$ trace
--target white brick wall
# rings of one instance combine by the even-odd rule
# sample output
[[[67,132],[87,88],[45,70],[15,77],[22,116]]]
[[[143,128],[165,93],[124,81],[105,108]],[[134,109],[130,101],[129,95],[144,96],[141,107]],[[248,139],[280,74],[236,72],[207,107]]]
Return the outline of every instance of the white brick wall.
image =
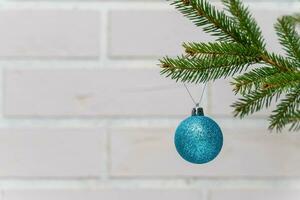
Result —
[[[224,135],[224,147],[219,157],[208,165],[192,165],[185,162],[177,155],[173,143],[173,134],[178,123],[191,112],[192,103],[181,84],[160,76],[156,58],[166,55],[176,55],[182,51],[180,44],[184,41],[208,41],[213,39],[175,11],[163,0],[89,0],[1,0],[0,5],[0,83],[1,90],[0,99],[0,200],[92,200],[96,199],[115,200],[154,200],[179,200],[183,199],[196,200],[300,200],[300,134],[277,134],[267,132],[266,110],[252,117],[242,120],[232,118],[230,105],[235,98],[227,81],[221,80],[209,85],[203,105],[207,114],[213,116],[223,129]],[[272,25],[279,15],[300,11],[300,3],[296,1],[249,0],[248,3],[262,28],[270,49],[281,53]],[[191,91],[196,96],[200,94],[201,86],[190,85]]]
[[[138,200],[142,199],[145,200],[162,199],[166,199],[181,200],[187,197],[191,200],[203,200],[203,196],[200,190],[194,190],[180,189],[178,190],[172,189],[113,189],[86,190],[75,190],[70,189],[68,190],[29,190],[25,191],[19,190],[5,191],[3,195],[4,199],[13,200],[25,199],[36,200],[44,199],[47,200],[63,200],[67,199],[78,200],[99,200],[97,199],[114,200],[125,199]]]
[[[100,54],[99,39],[101,32],[100,27],[100,13],[96,11],[78,10],[51,10],[47,9],[31,10],[27,9],[21,10],[16,10],[11,9],[7,10],[2,10],[0,14],[0,26],[2,27],[0,35],[0,43],[2,44],[0,48],[0,57],[28,58],[81,58],[98,57]]]
[[[59,128],[55,129],[47,127],[39,128],[23,128],[21,127],[16,129],[12,128],[4,128],[0,130],[0,167],[1,165],[0,177],[37,177],[72,177],[76,178],[85,177],[99,177],[102,175],[104,168],[105,134],[104,129],[98,128],[81,128],[73,129]]]

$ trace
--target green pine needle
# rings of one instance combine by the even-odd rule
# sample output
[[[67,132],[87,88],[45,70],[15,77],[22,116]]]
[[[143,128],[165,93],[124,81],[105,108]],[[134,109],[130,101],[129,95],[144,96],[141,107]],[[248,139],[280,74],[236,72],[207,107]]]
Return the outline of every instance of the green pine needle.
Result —
[[[250,92],[251,90],[260,88],[269,76],[270,77],[280,75],[281,71],[279,69],[267,66],[263,66],[252,70],[252,71],[245,73],[242,75],[237,76],[231,84],[234,86],[233,92],[234,90],[235,94],[241,93],[242,94],[246,94]]]
[[[300,94],[299,96],[300,90],[300,84],[299,84],[289,92],[284,99],[281,100],[276,109],[270,117],[270,129],[274,129],[274,128],[279,131],[283,129],[287,124],[290,124],[290,130],[298,130],[300,127],[300,98]]]
[[[253,91],[245,95],[232,105],[233,108],[234,106],[234,116],[242,118],[248,115],[261,110],[261,109],[269,107],[275,95],[278,99],[278,96],[280,96],[282,92],[282,90],[275,90],[278,88],[270,88],[268,89],[261,89]]]
[[[251,57],[251,58],[259,56],[259,52],[255,49],[250,47],[249,48],[242,45],[238,43],[221,42],[213,43],[212,42],[204,43],[188,42],[190,43],[184,43],[183,46],[185,49],[185,51],[188,55],[193,56],[232,56],[247,57]]]
[[[217,40],[224,41],[234,41],[244,43],[248,42],[239,31],[235,24],[233,20],[229,17],[222,11],[217,10],[213,5],[204,0],[175,0],[170,3],[176,7],[182,14],[188,18],[197,26],[201,26],[205,32],[209,33],[213,36],[219,37]]]
[[[239,0],[222,0],[224,4],[232,15],[235,20],[238,24],[241,32],[242,32],[246,35],[248,43],[250,43],[259,49],[264,50],[265,48],[265,44],[264,40],[262,36],[262,33],[254,18],[252,16],[248,8],[243,5]]]
[[[249,65],[253,62],[254,64],[256,57],[247,57],[229,56],[225,56],[227,57],[222,56],[206,57],[205,59],[194,57],[190,58],[182,56],[183,57],[178,57],[174,59],[167,57],[163,58],[160,62],[161,62],[163,68],[161,72],[162,74],[166,74],[166,76],[176,80],[177,81],[190,82],[197,83],[202,82],[206,82],[210,80],[214,80],[222,77],[226,77],[231,76],[242,71],[246,70]]]
[[[276,31],[280,42],[287,54],[290,58],[296,60],[296,61],[300,59],[300,37],[296,30],[296,27],[295,22],[293,17],[289,16],[284,16],[280,18],[279,17],[278,21],[275,26]]]
[[[279,41],[286,53],[286,56],[284,56],[270,52],[265,49],[266,45],[260,29],[248,8],[244,6],[240,0],[221,0],[225,6],[225,10],[219,10],[205,0],[170,0],[172,5],[193,22],[197,26],[202,27],[205,32],[216,37],[216,42],[187,42],[183,44],[186,54],[175,58],[165,57],[160,60],[160,64],[162,68],[161,73],[177,81],[195,83],[206,82],[222,78],[232,77],[233,91],[242,97],[232,105],[234,108],[234,115],[242,118],[253,113],[270,106],[271,102],[277,102],[281,99],[276,108],[270,117],[270,129],[282,130],[284,127],[289,126],[291,130],[300,130],[300,113],[299,109],[300,101],[300,38],[299,34],[296,30],[296,23],[300,23],[300,13],[293,16],[284,16],[279,18],[275,26],[275,30],[279,38]],[[255,63],[256,67],[249,71],[245,71]]]
[[[241,93],[243,98],[238,99],[240,100],[231,106],[235,108],[234,115],[236,116],[243,117],[258,111],[264,108],[269,108],[274,96],[277,100],[283,92],[289,92],[290,89],[299,87],[300,72],[296,73],[291,72],[287,73],[280,74],[276,73],[270,76],[266,76],[263,81],[259,81],[255,88],[246,93]]]

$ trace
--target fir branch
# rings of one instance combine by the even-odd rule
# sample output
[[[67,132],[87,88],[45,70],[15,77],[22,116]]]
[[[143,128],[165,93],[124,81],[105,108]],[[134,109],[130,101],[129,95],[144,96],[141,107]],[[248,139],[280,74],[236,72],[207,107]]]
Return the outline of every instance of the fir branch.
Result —
[[[257,57],[261,54],[255,49],[250,47],[246,47],[240,44],[236,43],[221,42],[213,43],[212,42],[204,43],[188,42],[190,43],[184,43],[183,46],[184,47],[187,54],[191,56],[217,56],[215,55],[224,56],[232,56],[249,57],[254,58],[252,57]]]
[[[300,14],[299,13],[297,14],[293,14],[295,15],[291,16],[293,21],[296,23],[294,24],[296,24],[300,23]]]
[[[300,84],[299,84],[287,94],[285,98],[281,100],[281,101],[277,106],[276,110],[274,110],[272,115],[270,116],[269,121],[270,119],[270,124],[269,128],[272,129],[276,128],[275,129],[279,131],[283,128],[288,124],[290,124],[290,130],[296,130],[300,129],[300,107],[299,109],[300,101],[300,94],[299,96],[300,90]]]
[[[288,56],[286,57],[273,53],[268,52],[265,48],[265,42],[263,38],[259,27],[249,11],[239,0],[222,0],[231,16],[225,14],[225,12],[218,10],[205,0],[171,0],[173,5],[182,13],[198,26],[202,27],[205,32],[217,37],[217,42],[201,43],[191,42],[183,44],[187,55],[182,57],[172,58],[166,57],[160,60],[162,69],[161,73],[177,81],[198,83],[233,76],[244,71],[250,66],[254,64],[258,64],[263,67],[256,68],[236,77],[232,83],[234,86],[234,92],[243,96],[239,101],[233,104],[235,116],[243,117],[247,115],[269,106],[275,96],[277,101],[282,93],[287,99],[279,104],[277,109],[271,117],[271,123],[270,128],[280,129],[289,124],[293,130],[300,127],[299,106],[299,98],[300,92],[291,93],[300,86],[300,42],[299,35],[296,31],[296,23],[300,23],[300,14],[292,16],[286,16],[279,19],[275,27],[277,33],[281,44],[284,48]],[[295,99],[296,104],[291,103],[293,98]],[[291,110],[285,109],[291,105]],[[281,115],[285,119],[280,119]]]
[[[255,89],[243,95],[243,98],[241,98],[231,106],[234,107],[234,116],[238,116],[242,118],[247,115],[251,114],[264,108],[268,108],[272,101],[273,97],[276,97],[276,101],[283,92],[288,92],[290,88],[294,87],[299,86],[300,73],[296,74],[290,73],[291,74],[284,73],[282,74],[278,74],[278,76],[272,76],[264,82],[261,88]]]
[[[237,77],[236,77],[232,83],[233,86],[234,84],[234,90],[235,94],[239,93],[243,95],[244,95],[251,91],[252,90],[260,89],[264,89],[268,88],[275,87],[278,85],[289,84],[292,88],[293,84],[298,84],[300,81],[300,72],[291,72],[283,73],[279,70],[277,68],[267,67],[261,67],[259,68],[253,69],[253,70]]]
[[[245,94],[249,92],[254,89],[258,89],[261,85],[267,78],[267,77],[276,75],[282,72],[278,69],[273,67],[265,66],[264,66],[262,67],[256,68],[249,72],[243,74],[235,78],[234,77],[234,81],[230,83],[234,86],[233,92],[234,91],[236,95],[238,93]]]
[[[174,5],[176,9],[178,9],[182,14],[188,18],[197,26],[201,26],[205,32],[209,33],[214,36],[218,37],[217,41],[233,41],[241,43],[247,43],[247,40],[243,36],[238,30],[233,21],[222,11],[217,10],[213,5],[204,0],[170,0],[172,1],[171,5]]]
[[[299,131],[300,127],[300,112],[299,110],[295,110],[297,111],[293,111],[289,116],[287,116],[283,124],[283,126],[291,125],[290,126],[289,131]],[[280,127],[279,129],[278,127],[277,131],[281,131]],[[273,129],[271,128],[270,128],[271,130]]]
[[[228,77],[247,69],[251,62],[256,62],[254,58],[231,56],[223,57],[225,56],[215,56],[213,57],[207,57],[206,59],[202,59],[195,57],[190,58],[184,57],[178,57],[174,59],[166,57],[161,60],[160,61],[163,68],[161,72],[162,74],[166,74],[166,76],[176,80],[177,81],[197,83],[202,82],[206,82],[210,80],[214,80],[223,77]]]
[[[295,21],[293,17],[291,16],[284,16],[280,18],[279,18],[277,23],[275,25],[275,29],[277,32],[278,37],[280,42],[287,54],[290,58],[296,60],[300,60],[300,37],[296,30]]]
[[[285,73],[281,73],[275,74],[272,76],[266,76],[266,77],[265,81],[261,83],[261,87],[264,89],[268,88],[272,88],[285,87],[287,84],[288,90],[287,88],[286,92],[289,92],[289,89],[294,87],[299,86],[300,82],[300,72],[287,72]]]
[[[274,96],[278,97],[277,98],[281,95],[282,91],[281,90],[277,90],[274,88],[270,88],[272,89],[262,89],[254,91],[252,91],[244,96],[243,98],[239,98],[239,100],[233,104],[231,105],[234,109],[234,116],[237,117],[243,118],[247,115],[252,114],[264,108],[268,108],[270,105]]]
[[[240,0],[222,0],[224,4],[228,9],[228,10],[232,15],[235,20],[238,24],[241,31],[244,32],[247,37],[249,42],[253,45],[259,49],[264,50],[265,48],[265,44],[264,40],[262,36],[262,33],[259,27],[249,11],[249,9],[242,4]]]
[[[283,72],[292,71],[297,71],[297,68],[299,68],[300,63],[293,61],[287,59],[280,55],[277,55],[273,53],[268,53],[266,52],[260,56],[261,62],[262,60],[265,64],[269,64],[269,65],[277,68]]]

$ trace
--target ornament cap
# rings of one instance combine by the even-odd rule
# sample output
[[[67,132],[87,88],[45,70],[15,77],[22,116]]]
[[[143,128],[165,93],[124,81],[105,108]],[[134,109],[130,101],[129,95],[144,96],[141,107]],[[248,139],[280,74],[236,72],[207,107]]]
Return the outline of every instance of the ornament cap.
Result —
[[[192,116],[204,116],[204,112],[202,107],[196,107],[192,109]]]

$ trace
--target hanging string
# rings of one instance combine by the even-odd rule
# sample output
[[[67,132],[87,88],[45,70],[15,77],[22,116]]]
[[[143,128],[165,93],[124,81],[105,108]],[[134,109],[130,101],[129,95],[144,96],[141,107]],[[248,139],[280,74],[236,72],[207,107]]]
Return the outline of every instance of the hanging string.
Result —
[[[201,104],[204,94],[207,84],[207,82],[205,82],[201,95],[198,102],[195,100],[190,91],[184,82],[183,84],[191,99],[197,108],[198,106],[199,108],[200,103]]]

